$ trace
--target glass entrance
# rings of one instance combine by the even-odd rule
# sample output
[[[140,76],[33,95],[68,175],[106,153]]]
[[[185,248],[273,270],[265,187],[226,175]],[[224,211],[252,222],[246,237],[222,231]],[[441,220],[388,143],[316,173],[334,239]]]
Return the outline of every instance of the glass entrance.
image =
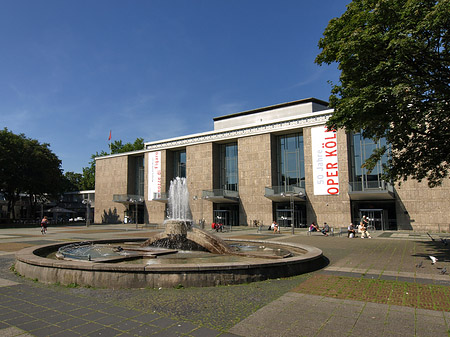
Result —
[[[231,226],[238,226],[239,222],[239,216],[238,207],[237,205],[225,204],[216,204],[213,213],[213,218],[215,223],[217,223],[221,224],[226,227]]]
[[[386,221],[385,210],[381,209],[360,209],[359,212],[360,220],[365,215],[368,219],[369,223],[368,228],[369,232],[371,230],[386,230]]]
[[[275,218],[278,224],[282,227],[291,227],[292,221],[294,222],[294,227],[297,228],[302,227],[306,227],[306,207],[303,205],[294,203],[294,212],[292,212],[292,206],[288,203],[280,203],[276,205],[276,211]],[[293,215],[294,219],[291,219]]]

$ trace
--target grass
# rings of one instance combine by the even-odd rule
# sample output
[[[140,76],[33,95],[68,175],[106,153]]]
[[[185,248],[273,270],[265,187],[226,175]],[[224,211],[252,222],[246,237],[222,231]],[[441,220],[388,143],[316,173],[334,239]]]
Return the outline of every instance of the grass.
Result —
[[[412,307],[417,308],[450,312],[450,287],[435,285],[429,285],[396,281],[374,279],[356,278],[317,274],[307,280],[294,289],[295,292],[338,298],[386,304]]]

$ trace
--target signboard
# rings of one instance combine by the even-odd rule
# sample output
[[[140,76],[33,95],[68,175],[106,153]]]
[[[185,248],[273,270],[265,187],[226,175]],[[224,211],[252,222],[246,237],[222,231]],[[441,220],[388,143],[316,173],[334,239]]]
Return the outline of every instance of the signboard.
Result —
[[[336,130],[328,131],[325,125],[321,126],[311,128],[312,153],[313,171],[313,177],[314,195],[339,195],[339,181],[338,158],[337,137]]]
[[[149,170],[148,175],[149,179],[148,188],[148,200],[152,200],[155,198],[155,194],[159,195],[161,192],[161,151],[158,151],[149,153],[149,166],[148,164]]]

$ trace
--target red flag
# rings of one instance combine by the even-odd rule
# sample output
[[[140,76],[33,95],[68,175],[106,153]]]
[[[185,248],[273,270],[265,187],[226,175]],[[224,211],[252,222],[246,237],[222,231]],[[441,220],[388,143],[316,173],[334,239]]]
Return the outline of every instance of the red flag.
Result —
[[[111,129],[110,131],[108,141],[112,140],[111,139]]]

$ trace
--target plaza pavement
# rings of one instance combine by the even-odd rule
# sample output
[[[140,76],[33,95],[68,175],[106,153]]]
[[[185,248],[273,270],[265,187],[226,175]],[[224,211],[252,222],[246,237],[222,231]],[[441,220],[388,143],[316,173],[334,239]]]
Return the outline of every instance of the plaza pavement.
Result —
[[[412,284],[450,286],[450,259],[449,248],[440,240],[445,234],[431,234],[434,241],[427,235],[410,232],[375,232],[372,239],[349,239],[345,235],[325,237],[319,234],[308,236],[305,230],[296,230],[295,234],[282,228],[281,236],[266,231],[258,232],[254,228],[240,227],[218,235],[223,237],[250,238],[307,244],[321,248],[328,263],[326,267],[313,273],[292,278],[259,282],[254,284],[212,288],[198,288],[179,290],[162,290],[136,289],[119,291],[43,284],[16,275],[11,268],[14,262],[14,253],[25,247],[56,242],[66,242],[123,237],[145,237],[155,230],[128,224],[110,225],[50,227],[47,235],[41,235],[38,228],[0,229],[0,336],[244,336],[248,337],[277,336],[449,336],[450,310],[430,310],[419,307],[376,303],[372,301],[333,297],[326,293],[313,295],[299,287],[318,276],[363,280],[369,279],[405,282]],[[437,257],[438,263],[431,265],[430,255]]]

